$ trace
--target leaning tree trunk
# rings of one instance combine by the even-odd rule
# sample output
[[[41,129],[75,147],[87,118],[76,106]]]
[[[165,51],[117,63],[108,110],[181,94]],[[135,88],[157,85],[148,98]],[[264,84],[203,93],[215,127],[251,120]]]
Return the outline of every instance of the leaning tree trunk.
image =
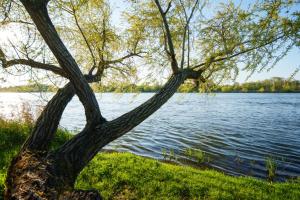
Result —
[[[50,142],[53,138],[66,105],[70,102],[75,93],[74,87],[69,83],[64,88],[60,89],[54,97],[50,100],[38,119],[32,132],[29,138],[27,139],[18,155],[12,161],[7,174],[5,199],[101,199],[99,194],[95,191],[87,191],[73,190],[73,186],[66,182],[64,178],[60,177],[61,171],[54,167],[55,160],[50,157],[52,153],[48,152]],[[87,77],[88,81],[90,81],[92,77]]]
[[[74,59],[64,45],[57,33],[47,13],[47,6],[48,0],[20,0],[30,15],[34,23],[56,58],[66,77],[71,81],[64,88],[60,89],[49,102],[38,119],[32,133],[23,146],[21,150],[11,163],[7,173],[5,199],[102,199],[97,191],[90,191],[74,190],[74,186],[77,176],[87,164],[98,152],[102,147],[119,137],[123,135],[142,122],[157,110],[170,99],[182,83],[187,79],[198,79],[201,75],[201,71],[196,72],[190,69],[176,71],[161,90],[146,102],[129,112],[111,121],[107,121],[102,116],[97,102],[95,96],[88,83],[98,77],[83,75]],[[84,107],[87,123],[82,131],[56,150],[52,151],[49,150],[49,145],[54,136],[63,112],[65,108],[75,94],[78,96]]]
[[[19,154],[13,160],[7,174],[5,199],[102,199],[97,191],[88,191],[74,190],[74,186],[77,176],[84,167],[97,153],[101,148],[110,142],[123,135],[143,121],[162,106],[176,91],[187,77],[186,73],[181,73],[173,76],[160,91],[147,101],[138,107],[114,120],[103,123],[99,126],[86,126],[84,130],[63,145],[55,151],[48,151],[46,139],[53,137],[54,134],[47,131],[51,129],[56,130],[59,120],[65,107],[74,94],[72,90],[66,90],[66,88],[70,89],[71,85],[68,84],[56,94],[48,104],[38,120],[34,129],[32,136],[28,138]],[[36,138],[36,142],[42,143],[36,148],[32,148],[31,144],[35,144],[33,138]],[[54,121],[51,122],[54,116]]]

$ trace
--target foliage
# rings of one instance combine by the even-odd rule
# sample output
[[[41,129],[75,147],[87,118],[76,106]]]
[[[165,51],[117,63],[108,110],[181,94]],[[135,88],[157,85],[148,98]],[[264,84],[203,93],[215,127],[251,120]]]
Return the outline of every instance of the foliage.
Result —
[[[100,191],[105,199],[273,199],[288,199],[295,200],[300,198],[300,182],[296,180],[291,182],[283,183],[271,183],[253,178],[245,177],[234,177],[212,170],[201,170],[190,167],[163,163],[156,160],[145,158],[128,153],[99,153],[83,171],[77,179],[76,188],[89,189],[94,188]],[[1,139],[0,146],[0,194],[4,189],[5,174],[10,161],[17,152],[23,142],[28,135],[30,126],[17,121],[9,121],[0,119],[0,135]],[[54,148],[67,140],[71,136],[68,132],[60,130],[56,137],[52,147]]]
[[[168,150],[163,148],[162,151],[163,160],[166,161],[171,161],[169,162],[176,161],[177,159],[177,157],[174,151],[174,149],[169,149],[169,152]]]
[[[204,70],[203,77],[216,81],[234,79],[242,69],[250,73],[271,68],[295,46],[299,46],[299,36],[300,22],[299,1],[293,0],[284,0],[276,1],[264,0],[240,2],[236,1],[216,2],[204,0],[194,1],[189,0],[181,1],[172,1],[160,0],[161,8],[166,11],[165,15],[170,31],[174,46],[175,56],[182,68],[192,68],[196,70]],[[113,16],[114,12],[112,5],[116,2],[109,0],[74,0],[70,1],[58,0],[49,2],[49,12],[57,30],[84,73],[91,72],[96,72],[102,77],[101,82],[106,83],[117,81],[125,81],[130,84],[138,82],[138,72],[149,75],[145,79],[157,79],[157,74],[169,74],[170,57],[167,51],[168,47],[164,24],[156,4],[152,0],[138,1],[129,0],[124,3],[128,6],[116,21]],[[7,29],[12,26],[20,30],[23,41],[13,41],[14,44],[4,41],[5,45],[0,45],[7,60],[19,57],[24,59],[35,60],[42,63],[58,64],[54,57],[38,33],[27,13],[21,5],[14,1],[3,0],[0,4],[0,28]],[[6,69],[9,73],[20,74],[32,72],[22,64],[15,64],[15,70]],[[41,80],[42,74],[45,79],[49,78],[48,74],[38,72],[39,76],[31,75],[31,79]],[[194,11],[191,20],[187,23],[187,18],[190,14]],[[50,76],[51,82],[57,80]]]
[[[278,77],[274,77],[274,78],[261,81],[251,82],[249,82],[241,84],[236,83],[233,85],[226,85],[216,86],[216,88],[212,90],[215,92],[300,92],[300,81],[296,80],[288,80]]]
[[[277,165],[276,166],[276,161],[273,159],[275,158],[269,157],[266,160],[266,167],[269,181],[273,181],[276,175]]]
[[[166,17],[169,24],[172,38],[177,58],[181,63],[185,67],[204,70],[203,77],[217,82],[230,79],[235,79],[239,72],[243,70],[252,74],[253,72],[271,68],[295,45],[295,40],[299,40],[299,12],[297,8],[299,2],[287,0],[281,1],[274,1],[240,2],[228,1],[214,4],[214,3],[203,0],[195,4],[196,1],[160,1],[163,9],[168,10]],[[158,11],[153,0],[147,0],[145,1],[132,1],[132,9],[124,13],[132,29],[139,29],[143,31],[143,36],[145,36],[141,42],[147,49],[152,59],[152,67],[154,68],[159,60],[159,66],[166,66],[168,58],[164,53],[167,45],[165,39],[166,35],[163,29],[163,21],[159,16]],[[196,7],[194,17],[187,25],[185,16],[188,15],[193,7]],[[185,40],[185,30],[188,24],[188,38]]]
[[[28,85],[18,86],[5,87],[1,88],[0,86],[0,92],[53,92],[57,90],[55,87],[49,85],[41,84],[36,84],[32,85]]]
[[[192,159],[196,160],[198,163],[199,164],[200,164],[204,162],[209,162],[209,158],[205,153],[204,151],[200,150],[193,149],[189,148],[188,147],[185,151],[185,155]]]

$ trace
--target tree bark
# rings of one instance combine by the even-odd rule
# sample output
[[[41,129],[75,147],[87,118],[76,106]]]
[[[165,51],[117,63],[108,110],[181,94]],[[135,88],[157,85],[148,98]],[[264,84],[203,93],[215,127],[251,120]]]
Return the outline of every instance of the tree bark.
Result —
[[[75,94],[75,91],[71,83],[69,83],[63,88],[58,90],[56,94],[48,103],[39,117],[36,122],[33,130],[30,136],[23,145],[23,149],[26,149],[42,151],[48,150],[50,143],[52,140],[57,129],[62,115],[64,110],[67,105],[71,100]]]
[[[186,71],[172,76],[162,89],[150,99],[138,107],[114,120],[102,124],[98,126],[85,127],[85,129],[63,145],[55,153],[56,159],[61,161],[57,162],[60,167],[64,169],[63,174],[74,180],[86,164],[97,154],[100,149],[115,139],[120,137],[131,130],[146,119],[157,110],[172,97],[182,83],[189,77],[190,73]]]
[[[63,177],[60,176],[59,169],[54,168],[53,159],[50,159],[45,152],[32,151],[25,150],[20,153],[12,162],[12,164],[8,171],[8,176],[6,180],[6,189],[4,197],[5,200],[65,200],[70,200],[74,199],[78,200],[82,199],[91,200],[98,200],[102,199],[100,195],[97,191],[92,190],[88,191],[78,190],[74,190],[73,186],[68,184]]]
[[[35,150],[40,151],[44,151],[48,150],[50,143],[52,140],[58,127],[60,120],[65,109],[67,105],[71,100],[75,94],[75,89],[70,81],[64,88],[58,90],[57,92],[47,104],[43,111],[37,120],[30,136],[25,142],[22,148],[23,149]],[[90,83],[94,82],[98,82],[100,80],[98,76],[94,75],[85,75],[86,80]]]

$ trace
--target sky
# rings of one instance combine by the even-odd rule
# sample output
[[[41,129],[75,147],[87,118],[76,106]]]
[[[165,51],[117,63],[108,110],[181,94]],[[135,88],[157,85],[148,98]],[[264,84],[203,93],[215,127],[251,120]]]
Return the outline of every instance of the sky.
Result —
[[[294,48],[280,61],[279,61],[275,67],[269,70],[265,70],[259,73],[255,73],[249,78],[248,73],[244,72],[240,72],[240,73],[236,80],[238,82],[254,81],[267,79],[273,77],[279,77],[288,78],[294,73],[296,69],[300,69],[300,48]],[[121,12],[127,8],[128,8],[128,4],[123,0],[112,0],[111,3],[113,11],[112,16],[112,23],[116,26],[124,26],[124,22],[122,22]],[[1,86],[4,87],[12,85],[19,85],[26,84],[27,77],[18,76],[20,77],[6,76],[7,81],[5,83],[1,83]],[[0,43],[6,40],[9,38],[13,40],[14,38],[18,37],[18,30],[4,30],[0,28]],[[300,81],[300,73],[297,73],[294,78]],[[254,1],[244,0],[243,3],[245,5]],[[218,0],[214,2],[225,2],[227,1]],[[206,11],[213,13],[213,9]],[[235,0],[235,2],[239,2],[239,0]],[[15,32],[15,35],[12,33]]]
[[[249,73],[241,71],[238,77],[237,77],[236,81],[241,83],[243,82],[263,80],[268,79],[274,77],[279,77],[288,78],[298,69],[300,69],[300,48],[295,47],[288,53],[286,57],[285,57],[277,63],[275,67],[269,70],[263,70],[262,72],[256,73],[249,77]],[[120,17],[120,13],[130,6],[123,0],[118,1],[114,0],[116,1],[111,1],[112,3],[113,11],[112,20],[114,24],[118,25],[122,25],[122,21]],[[242,6],[246,6],[254,2],[256,0],[242,0]],[[213,0],[215,1],[210,1],[216,4],[218,4],[224,2],[228,2],[228,0]],[[214,14],[214,9],[207,11],[209,16]],[[300,72],[294,76],[295,79],[300,80]],[[233,2],[238,5],[241,1],[239,0],[235,0]],[[295,9],[300,10],[300,7]]]

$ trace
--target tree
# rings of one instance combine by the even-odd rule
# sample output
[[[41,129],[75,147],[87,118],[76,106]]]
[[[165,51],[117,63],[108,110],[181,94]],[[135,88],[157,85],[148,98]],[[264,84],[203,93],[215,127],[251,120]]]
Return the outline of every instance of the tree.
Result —
[[[5,199],[101,199],[97,191],[82,191],[74,190],[74,183],[77,176],[102,147],[125,134],[142,122],[162,106],[186,80],[195,80],[204,84],[210,79],[221,80],[235,77],[239,70],[239,64],[244,63],[244,69],[253,72],[274,64],[294,45],[299,43],[299,13],[287,14],[281,13],[296,3],[292,1],[261,1],[246,10],[232,3],[223,4],[213,17],[207,18],[203,14],[209,8],[206,1],[174,0],[169,1],[149,0],[137,2],[131,0],[132,9],[124,14],[128,22],[128,26],[121,37],[109,22],[110,14],[109,4],[103,0],[74,0],[70,1],[28,0],[12,1],[2,0],[1,25],[16,23],[26,30],[27,42],[23,43],[20,48],[13,44],[9,45],[17,53],[18,58],[10,58],[3,48],[0,48],[0,60],[4,69],[23,66],[49,71],[70,81],[58,91],[48,103],[37,120],[30,136],[26,141],[18,155],[14,158],[9,169],[6,184]],[[137,65],[143,63],[134,61],[141,57],[152,71],[158,67],[170,67],[170,77],[161,90],[140,106],[109,122],[102,116],[100,108],[89,83],[103,81],[114,77],[135,75]],[[83,130],[53,152],[49,150],[49,145],[55,134],[64,109],[76,93],[84,107],[86,118],[86,124]],[[54,25],[49,15],[63,18]],[[73,50],[71,54],[65,44]],[[119,57],[122,53],[128,53]]]

